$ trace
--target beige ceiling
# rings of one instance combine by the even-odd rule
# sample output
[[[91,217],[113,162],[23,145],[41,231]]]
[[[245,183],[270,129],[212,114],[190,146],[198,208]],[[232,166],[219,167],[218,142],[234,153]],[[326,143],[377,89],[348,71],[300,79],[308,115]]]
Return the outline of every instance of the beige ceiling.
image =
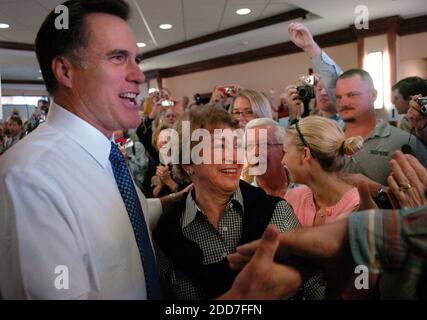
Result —
[[[307,19],[306,23],[315,35],[345,28],[352,24],[356,16],[355,7],[363,2],[369,10],[370,20],[399,14],[403,19],[427,14],[427,0],[303,0],[141,0],[128,0],[133,12],[130,23],[136,35],[138,41],[147,43],[147,47],[143,48],[143,53],[243,24],[295,9],[302,8],[314,14],[314,19]],[[250,50],[266,46],[288,41],[286,27],[289,21],[235,35],[144,60],[141,67],[145,70],[170,67]],[[57,0],[0,0],[0,23],[8,23],[11,27],[7,29],[0,29],[0,41],[8,41],[26,43],[33,43],[37,31],[46,14],[63,1]],[[3,79],[37,80],[39,68],[34,53],[0,49],[0,72]],[[239,16],[235,14],[236,9],[244,7],[252,9],[252,13],[246,16]],[[158,28],[161,23],[169,23],[174,26],[172,30],[165,31]],[[151,31],[154,39],[151,38],[147,26]],[[145,24],[140,12],[146,20]]]

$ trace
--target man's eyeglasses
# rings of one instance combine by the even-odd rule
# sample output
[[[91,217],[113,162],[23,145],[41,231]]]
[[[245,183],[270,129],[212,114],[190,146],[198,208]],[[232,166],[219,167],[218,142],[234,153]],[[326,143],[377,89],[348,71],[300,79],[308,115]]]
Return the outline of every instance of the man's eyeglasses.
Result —
[[[239,117],[246,116],[244,117],[248,116],[252,116],[253,115],[253,111],[249,109],[248,110],[240,111],[233,111],[231,114],[236,117],[239,116]]]
[[[255,143],[257,144],[251,143],[247,143],[246,146],[247,149],[250,150],[254,149],[256,147],[260,148],[259,147],[260,144],[264,144],[263,143]],[[273,146],[283,146],[283,144],[279,143],[265,143],[268,147]]]

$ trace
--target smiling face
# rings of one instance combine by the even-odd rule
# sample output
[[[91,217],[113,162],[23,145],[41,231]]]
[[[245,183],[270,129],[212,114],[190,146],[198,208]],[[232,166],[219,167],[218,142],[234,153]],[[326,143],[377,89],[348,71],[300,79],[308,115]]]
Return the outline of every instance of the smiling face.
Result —
[[[70,72],[71,76],[70,95],[67,99],[72,99],[66,102],[69,108],[80,117],[94,126],[109,138],[114,130],[126,128],[136,128],[140,122],[136,97],[139,93],[139,85],[145,81],[144,75],[138,65],[140,58],[133,33],[127,23],[120,18],[112,15],[100,13],[94,13],[86,16],[85,21],[89,39],[89,46],[81,51],[83,68],[72,64]],[[105,31],[107,25],[109,32]]]
[[[283,167],[281,164],[281,160],[283,156],[283,145],[277,141],[275,133],[276,129],[272,126],[259,126],[259,127],[250,128],[254,130],[254,135],[247,135],[247,140],[246,145],[248,149],[246,154],[249,167],[254,169],[253,171],[255,175],[259,174],[261,178],[267,181],[277,179],[283,171]],[[265,154],[260,156],[263,151]],[[265,130],[263,134],[261,130]],[[265,147],[263,149],[260,145]]]
[[[281,162],[283,166],[287,167],[291,175],[294,182],[303,184],[306,182],[306,178],[307,174],[303,162],[303,153],[300,149],[299,151],[294,143],[295,136],[291,134],[287,134],[285,137],[283,147],[283,157]]]
[[[235,99],[232,110],[232,114],[235,119],[239,122],[239,127],[244,128],[248,122],[252,120],[257,118],[257,116],[253,111],[250,101],[247,98],[240,96]]]
[[[216,139],[212,133],[211,144],[211,164],[190,165],[187,167],[195,173],[191,177],[195,187],[196,193],[213,192],[220,194],[230,195],[234,193],[239,186],[240,177],[243,165],[237,163],[237,150],[234,148],[233,161],[225,159],[225,144],[223,139]],[[214,159],[214,152],[222,152],[222,163],[212,163],[218,159]],[[232,129],[228,125],[215,125],[215,129]]]

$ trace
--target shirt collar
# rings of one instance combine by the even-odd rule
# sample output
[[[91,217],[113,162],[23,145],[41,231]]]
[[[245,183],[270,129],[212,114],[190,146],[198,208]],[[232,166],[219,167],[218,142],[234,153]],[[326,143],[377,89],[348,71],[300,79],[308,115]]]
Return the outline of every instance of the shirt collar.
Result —
[[[189,193],[186,200],[186,204],[184,213],[182,217],[182,224],[181,222],[182,228],[186,228],[189,224],[193,222],[196,217],[197,213],[202,211],[197,205],[193,197],[194,193],[194,189],[193,192]],[[227,205],[228,206],[229,206],[231,202],[236,203],[237,203],[241,206],[242,210],[243,213],[244,211],[243,198],[240,188],[238,188],[235,193],[231,196],[230,200]]]
[[[107,139],[100,131],[84,120],[53,102],[48,113],[46,123],[57,130],[73,139],[77,143],[97,161],[104,169],[109,163],[109,157],[111,146],[110,140]]]
[[[377,120],[375,129],[366,139],[377,137],[386,137],[390,135],[391,134],[391,130],[389,125],[387,124],[382,120]]]

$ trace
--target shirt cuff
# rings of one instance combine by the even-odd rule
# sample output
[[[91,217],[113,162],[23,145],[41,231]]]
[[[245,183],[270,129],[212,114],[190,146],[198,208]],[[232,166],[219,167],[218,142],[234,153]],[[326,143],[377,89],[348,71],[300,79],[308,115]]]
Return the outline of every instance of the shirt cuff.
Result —
[[[381,271],[381,266],[378,260],[378,255],[376,242],[381,242],[381,236],[377,236],[377,231],[382,235],[380,227],[381,221],[376,222],[376,215],[374,210],[352,213],[349,218],[349,224],[348,226],[350,247],[353,258],[356,264],[366,266],[371,272],[378,273]]]
[[[311,60],[313,64],[319,71],[324,70],[334,70],[335,73],[338,77],[343,72],[341,68],[322,50],[320,56],[318,57],[312,58]]]
[[[371,272],[377,273],[399,269],[405,260],[406,254],[406,247],[403,242],[401,236],[401,225],[399,212],[395,210],[371,210],[352,214],[349,219],[349,238],[352,255],[354,260],[357,265],[364,265],[368,267]]]

